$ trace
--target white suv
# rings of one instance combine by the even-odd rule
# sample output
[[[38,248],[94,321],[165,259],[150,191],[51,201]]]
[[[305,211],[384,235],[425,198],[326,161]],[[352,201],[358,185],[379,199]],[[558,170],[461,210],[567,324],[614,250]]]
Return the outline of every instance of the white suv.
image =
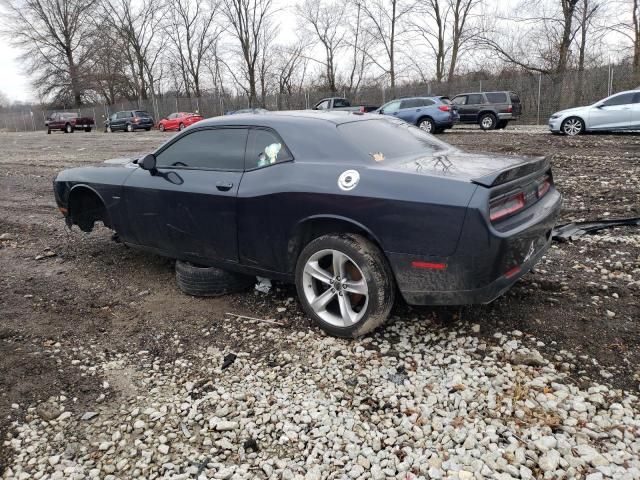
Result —
[[[640,130],[640,89],[618,93],[588,106],[572,108],[554,113],[549,120],[549,128],[554,133],[560,133],[568,135],[576,135],[588,131],[607,131]]]

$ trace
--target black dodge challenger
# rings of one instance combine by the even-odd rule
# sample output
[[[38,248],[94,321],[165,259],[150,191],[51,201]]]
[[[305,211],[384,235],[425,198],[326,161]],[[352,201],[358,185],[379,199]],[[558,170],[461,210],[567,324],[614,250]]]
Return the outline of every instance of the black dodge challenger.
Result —
[[[106,161],[103,165],[64,170],[53,182],[56,201],[68,224],[89,232],[97,220],[115,231],[123,243],[175,259],[178,283],[189,294],[221,292],[221,283],[238,286],[256,275],[295,283],[304,311],[322,328],[333,335],[349,337],[367,333],[386,321],[398,290],[409,305],[442,305],[490,302],[505,292],[538,261],[550,244],[551,232],[561,205],[561,196],[555,188],[548,159],[465,153],[398,119],[369,114],[307,111],[227,116],[202,121],[176,135],[151,154],[138,159]]]

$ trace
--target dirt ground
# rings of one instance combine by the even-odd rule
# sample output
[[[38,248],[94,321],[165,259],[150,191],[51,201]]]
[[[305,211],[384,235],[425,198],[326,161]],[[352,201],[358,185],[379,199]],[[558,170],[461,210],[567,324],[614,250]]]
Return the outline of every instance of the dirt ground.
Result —
[[[175,285],[172,261],[131,250],[111,240],[110,231],[102,227],[89,234],[67,229],[56,208],[51,187],[56,172],[68,168],[151,151],[171,135],[156,132],[128,134],[76,133],[70,135],[39,132],[30,134],[0,133],[0,373],[0,439],[23,414],[20,408],[62,393],[77,400],[78,409],[96,397],[101,380],[50,357],[61,351],[73,359],[73,352],[89,344],[98,346],[106,356],[145,350],[168,360],[214,346],[233,351],[242,348],[258,357],[287,346],[260,337],[253,324],[225,318],[226,311],[280,320],[290,329],[314,329],[299,309],[293,287],[279,284],[269,296],[252,292],[213,299],[192,298],[181,294]],[[541,263],[506,295],[490,305],[448,309],[412,308],[398,302],[393,313],[393,320],[431,322],[434,328],[448,329],[459,322],[480,323],[480,334],[490,340],[496,332],[517,330],[534,339],[580,384],[593,378],[627,390],[637,390],[640,373],[640,228],[624,227],[553,246]],[[561,224],[575,220],[640,216],[640,134],[591,135],[569,138],[548,134],[543,128],[520,127],[486,133],[472,128],[454,129],[440,138],[469,151],[551,156],[556,183],[564,196]],[[0,475],[10,452],[0,445]],[[202,335],[202,330],[214,327],[218,335]]]

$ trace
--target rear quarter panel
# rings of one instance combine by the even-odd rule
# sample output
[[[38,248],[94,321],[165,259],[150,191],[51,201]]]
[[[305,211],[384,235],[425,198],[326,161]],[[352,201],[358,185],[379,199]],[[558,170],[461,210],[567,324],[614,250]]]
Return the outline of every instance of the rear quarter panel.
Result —
[[[291,272],[291,263],[289,257],[290,241],[297,228],[306,221],[319,218],[334,218],[348,221],[370,232],[385,252],[406,253],[429,256],[447,256],[455,251],[463,224],[467,205],[476,187],[468,182],[381,168],[363,168],[362,165],[290,162],[244,173],[238,196],[238,229],[240,262],[279,272]],[[352,191],[343,191],[337,186],[340,173],[355,168],[360,174],[360,181]]]

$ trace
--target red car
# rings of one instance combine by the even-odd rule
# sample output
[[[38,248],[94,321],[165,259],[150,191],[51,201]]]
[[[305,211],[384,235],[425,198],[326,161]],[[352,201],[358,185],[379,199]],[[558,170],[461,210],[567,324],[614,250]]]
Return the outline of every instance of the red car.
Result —
[[[187,127],[199,121],[203,120],[202,116],[196,113],[177,112],[170,114],[167,118],[163,118],[158,125],[160,131],[173,130],[182,130]]]

